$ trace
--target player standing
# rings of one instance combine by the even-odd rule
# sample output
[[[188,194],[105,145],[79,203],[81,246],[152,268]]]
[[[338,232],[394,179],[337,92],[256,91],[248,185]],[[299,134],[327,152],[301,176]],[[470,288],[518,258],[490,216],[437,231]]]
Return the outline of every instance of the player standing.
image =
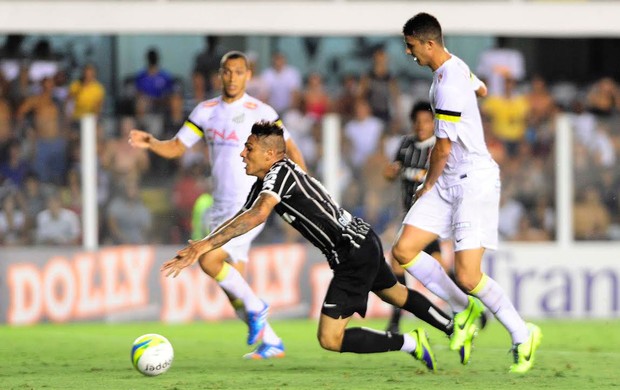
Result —
[[[278,115],[272,107],[246,94],[246,84],[251,77],[247,56],[240,51],[230,51],[221,58],[219,74],[222,82],[222,95],[201,103],[196,106],[174,138],[162,142],[144,131],[136,130],[131,131],[129,141],[132,146],[147,149],[165,158],[178,158],[189,148],[203,139],[208,143],[212,169],[214,203],[210,210],[211,232],[224,225],[243,205],[254,178],[246,175],[239,156],[254,123],[261,120],[279,121]],[[262,359],[284,356],[284,346],[267,321],[268,305],[256,296],[242,275],[247,261],[251,243],[265,225],[261,225],[200,258],[199,262],[203,271],[215,280],[228,296],[239,317],[248,323],[249,331],[247,343],[251,346],[262,339],[261,343],[255,351],[244,356],[251,359]],[[284,135],[289,156],[298,164],[304,166],[303,157],[286,129]]]
[[[460,285],[472,295],[479,298],[495,315],[512,336],[514,362],[510,368],[510,372],[525,373],[533,366],[535,352],[543,337],[538,326],[524,322],[505,293],[497,283],[481,271],[481,263],[485,249],[496,249],[498,240],[498,215],[500,191],[499,167],[491,157],[485,144],[481,119],[476,97],[472,87],[472,72],[462,60],[448,52],[444,46],[441,26],[434,16],[420,12],[405,23],[403,30],[406,52],[421,66],[428,66],[433,72],[433,81],[430,91],[430,99],[434,114],[436,142],[431,154],[429,167],[425,181],[415,194],[416,200],[404,220],[402,228],[393,247],[393,257],[411,274],[435,294],[449,302],[455,312],[454,334],[451,339],[451,349],[461,349],[462,364],[468,362],[471,349],[466,337],[476,331],[474,321],[481,314],[473,298],[468,296],[455,285],[435,259],[422,250],[436,238],[453,238],[455,249],[455,273]]]

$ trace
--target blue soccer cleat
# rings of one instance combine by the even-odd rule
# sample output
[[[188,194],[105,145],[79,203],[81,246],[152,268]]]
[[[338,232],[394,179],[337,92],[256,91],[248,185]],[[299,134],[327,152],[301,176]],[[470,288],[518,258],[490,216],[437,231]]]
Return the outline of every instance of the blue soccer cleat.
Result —
[[[284,347],[282,342],[276,345],[270,344],[263,342],[258,347],[255,351],[244,355],[244,359],[256,360],[260,360],[278,358],[282,358],[285,356],[285,352]]]
[[[265,327],[267,323],[267,316],[269,308],[268,304],[264,303],[264,308],[257,312],[247,311],[248,329],[249,327],[247,343],[249,345],[253,345],[262,339]]]

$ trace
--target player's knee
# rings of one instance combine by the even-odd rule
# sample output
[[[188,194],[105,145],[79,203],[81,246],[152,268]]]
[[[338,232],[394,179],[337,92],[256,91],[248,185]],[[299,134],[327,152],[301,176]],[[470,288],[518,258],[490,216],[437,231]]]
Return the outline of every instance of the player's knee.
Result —
[[[480,280],[480,277],[463,272],[458,272],[458,270],[455,274],[456,283],[464,290],[468,292],[473,290],[476,287]]]
[[[412,259],[416,257],[419,252],[413,249],[414,248],[409,248],[397,241],[392,248],[392,256],[399,264],[403,265],[409,263]]]
[[[342,342],[342,336],[338,337],[338,335],[328,333],[319,331],[318,335],[317,335],[319,343],[323,349],[336,352],[340,351]]]

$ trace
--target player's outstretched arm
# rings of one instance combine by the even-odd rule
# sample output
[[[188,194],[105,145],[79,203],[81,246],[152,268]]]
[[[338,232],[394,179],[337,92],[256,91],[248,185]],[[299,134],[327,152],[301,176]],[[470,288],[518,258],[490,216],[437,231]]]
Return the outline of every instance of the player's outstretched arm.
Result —
[[[186,149],[185,145],[176,137],[169,140],[159,140],[152,135],[144,131],[135,129],[130,131],[128,143],[133,147],[150,150],[160,156],[169,159],[174,159],[183,155]]]
[[[249,231],[264,222],[278,202],[277,198],[271,195],[261,194],[254,203],[251,208],[243,212],[212,234],[199,241],[189,240],[189,245],[178,251],[176,257],[163,264],[160,270],[166,273],[165,276],[171,276],[176,277],[183,269],[197,262],[200,257],[212,250],[220,247],[232,239]]]

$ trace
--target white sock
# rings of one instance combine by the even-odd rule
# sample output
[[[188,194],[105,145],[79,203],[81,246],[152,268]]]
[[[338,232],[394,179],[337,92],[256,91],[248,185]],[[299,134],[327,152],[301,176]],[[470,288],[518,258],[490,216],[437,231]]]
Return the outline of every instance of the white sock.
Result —
[[[529,332],[525,323],[516,310],[514,306],[499,284],[485,274],[484,273],[481,280],[478,284],[470,293],[480,299],[484,304],[495,316],[502,325],[508,330],[511,335],[513,344],[523,343],[528,339]]]
[[[263,336],[263,342],[273,345],[278,345],[281,341],[269,323],[267,321],[265,328]],[[232,299],[231,302],[237,316],[240,319],[247,324],[247,313],[244,306],[243,307],[243,302],[239,299]]]
[[[416,348],[417,347],[417,343],[415,339],[408,333],[404,333],[406,334],[403,334],[404,341],[401,350],[409,353],[413,352]]]
[[[467,295],[450,279],[437,260],[428,254],[422,251],[419,255],[407,264],[403,265],[404,269],[424,285],[427,289],[440,298],[449,303],[453,312],[460,312],[466,309],[469,303]]]
[[[261,311],[264,307],[264,302],[259,299],[254,293],[247,282],[236,269],[229,264],[224,262],[222,269],[215,278],[220,287],[226,291],[230,295],[242,301],[246,310],[251,311]]]

